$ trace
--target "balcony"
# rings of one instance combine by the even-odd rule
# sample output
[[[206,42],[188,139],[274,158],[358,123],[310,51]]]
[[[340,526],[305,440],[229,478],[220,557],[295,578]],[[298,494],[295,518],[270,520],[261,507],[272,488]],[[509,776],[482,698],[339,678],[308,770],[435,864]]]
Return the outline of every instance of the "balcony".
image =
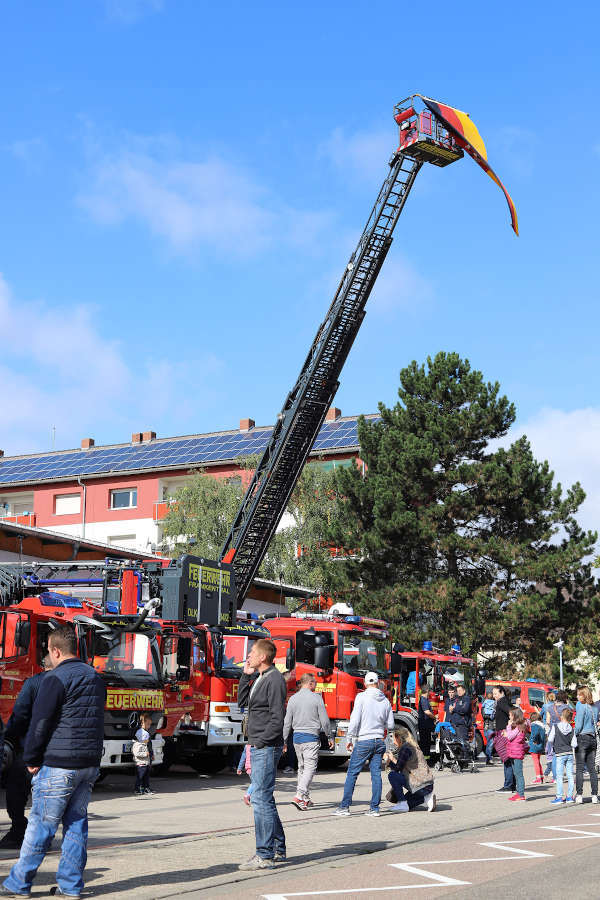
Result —
[[[0,522],[6,522],[33,527],[36,525],[36,515],[33,513],[28,513],[20,515],[16,515],[12,516],[8,515],[1,515],[2,511],[0,509]]]
[[[155,524],[157,524],[165,518],[168,512],[172,502],[170,499],[165,501],[158,501],[154,502],[154,506],[153,519]]]

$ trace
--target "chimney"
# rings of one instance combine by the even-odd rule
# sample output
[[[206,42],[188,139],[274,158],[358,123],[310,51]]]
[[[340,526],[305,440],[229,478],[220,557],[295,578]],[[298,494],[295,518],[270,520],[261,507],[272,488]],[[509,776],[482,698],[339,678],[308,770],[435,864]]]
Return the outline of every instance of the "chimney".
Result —
[[[148,442],[156,439],[156,432],[152,431],[147,431],[142,434],[142,441],[144,442]]]
[[[245,418],[240,420],[239,428],[240,432],[247,432],[255,427],[255,421],[250,418]]]
[[[132,433],[131,439],[131,443],[134,444],[138,444],[142,442],[142,433],[140,432],[134,432],[136,433]]]
[[[96,441],[92,438],[85,438],[81,440],[81,449],[86,450],[90,449],[90,448],[94,447]]]
[[[331,407],[328,411],[325,418],[325,422],[333,422],[337,420],[342,415],[341,410],[335,407]]]

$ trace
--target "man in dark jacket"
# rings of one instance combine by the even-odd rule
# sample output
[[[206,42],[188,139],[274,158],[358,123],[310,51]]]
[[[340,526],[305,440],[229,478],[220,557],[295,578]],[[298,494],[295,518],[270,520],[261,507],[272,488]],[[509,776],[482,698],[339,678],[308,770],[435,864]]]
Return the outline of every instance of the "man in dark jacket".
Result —
[[[496,701],[495,730],[496,734],[502,731],[507,727],[509,719],[509,714],[512,708],[503,685],[493,686],[493,696]],[[504,785],[496,791],[501,792],[516,791],[516,782],[514,777],[514,773],[511,761],[505,761],[504,766]]]
[[[253,794],[252,801],[255,822],[256,854],[249,860],[239,866],[243,870],[252,870],[273,867],[274,861],[283,861],[286,857],[285,836],[273,795],[277,765],[283,749],[283,728],[286,698],[286,683],[282,675],[273,664],[277,650],[271,640],[259,639],[254,644],[245,662],[238,689],[238,705],[248,709],[248,740],[251,746],[251,759]]]
[[[457,684],[457,696],[454,705],[454,709],[450,717],[450,721],[455,728],[458,738],[464,742],[468,742],[468,735],[472,720],[472,711],[471,698],[466,692],[464,684]]]
[[[84,886],[82,877],[87,857],[87,808],[93,785],[97,777],[102,753],[105,692],[103,681],[93,668],[76,657],[77,644],[74,629],[65,623],[49,635],[49,653],[52,670],[44,676],[33,706],[31,721],[25,740],[23,758],[32,776],[32,805],[19,859],[0,888],[0,896],[28,896],[36,873],[48,850],[60,822],[63,827],[62,853],[57,873],[58,893],[78,899]]]
[[[25,680],[16,700],[4,734],[4,743],[10,745],[13,755],[12,763],[6,773],[6,808],[11,821],[11,827],[0,841],[0,849],[20,849],[28,822],[25,809],[31,788],[31,775],[27,770],[23,758],[23,744],[31,719],[33,706],[46,670],[51,669],[49,657],[45,656],[42,662],[43,671]]]

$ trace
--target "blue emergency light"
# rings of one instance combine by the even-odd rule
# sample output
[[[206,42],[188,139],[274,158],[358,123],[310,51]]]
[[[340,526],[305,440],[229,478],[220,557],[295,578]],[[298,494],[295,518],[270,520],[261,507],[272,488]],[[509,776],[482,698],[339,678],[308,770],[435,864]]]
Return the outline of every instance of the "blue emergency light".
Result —
[[[423,652],[433,652],[433,645],[432,641],[426,639],[423,643]]]
[[[455,643],[456,644],[453,644],[451,648],[451,652],[454,654],[459,655],[461,654],[461,648],[459,644]]]
[[[83,608],[83,603],[79,599],[75,597],[54,592],[44,592],[39,595],[40,603],[43,606],[77,608]]]

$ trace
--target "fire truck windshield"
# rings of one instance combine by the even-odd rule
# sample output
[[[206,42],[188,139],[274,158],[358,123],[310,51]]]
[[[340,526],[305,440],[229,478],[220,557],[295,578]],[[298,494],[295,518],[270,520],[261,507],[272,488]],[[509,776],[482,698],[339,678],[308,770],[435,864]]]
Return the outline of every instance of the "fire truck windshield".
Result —
[[[215,632],[212,636],[214,656],[218,663],[218,672],[225,677],[240,678],[244,663],[254,643],[261,635],[251,636],[247,634],[224,633],[222,635],[222,646]]]
[[[448,662],[442,662],[440,665],[442,671],[443,681],[443,689],[446,691],[448,684],[453,682],[457,684],[463,684],[469,693],[472,688],[472,681],[474,674],[473,667],[467,664],[459,664]]]
[[[92,666],[104,676],[108,682],[145,684],[160,683],[158,660],[156,648],[147,635],[137,632],[131,633],[115,630],[108,632],[99,632],[91,630],[87,635],[88,651],[88,660]]]
[[[370,670],[381,675],[389,675],[389,666],[386,661],[387,645],[386,640],[342,631],[340,635],[340,653],[343,663],[343,670],[350,674],[364,674]]]

